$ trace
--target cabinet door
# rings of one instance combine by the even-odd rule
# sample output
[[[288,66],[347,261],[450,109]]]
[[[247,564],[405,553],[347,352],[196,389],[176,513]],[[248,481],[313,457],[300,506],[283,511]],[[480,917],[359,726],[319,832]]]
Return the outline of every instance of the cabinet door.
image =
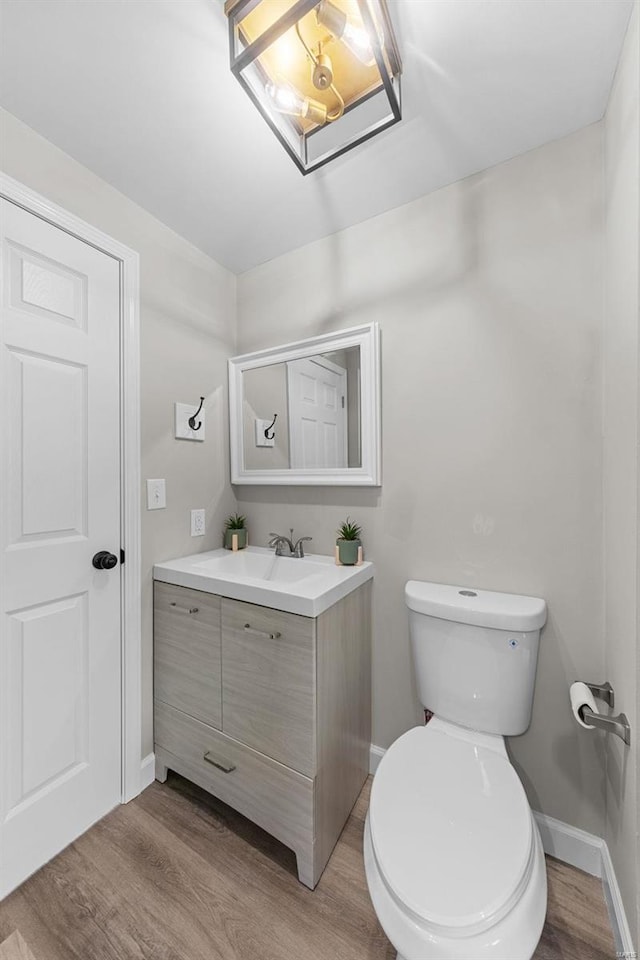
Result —
[[[223,694],[223,729],[226,734],[307,776],[315,775],[315,620],[254,605],[222,599]]]
[[[220,631],[220,598],[210,594],[156,581],[154,599],[154,683],[156,699],[214,727],[221,728],[221,654]]]

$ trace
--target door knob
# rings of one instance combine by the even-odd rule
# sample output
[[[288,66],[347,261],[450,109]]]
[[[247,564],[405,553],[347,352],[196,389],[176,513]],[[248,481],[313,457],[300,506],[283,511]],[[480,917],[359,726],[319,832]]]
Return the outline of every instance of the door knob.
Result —
[[[112,569],[117,565],[118,561],[116,555],[104,550],[96,553],[92,559],[92,563],[95,568],[101,570],[107,570]]]

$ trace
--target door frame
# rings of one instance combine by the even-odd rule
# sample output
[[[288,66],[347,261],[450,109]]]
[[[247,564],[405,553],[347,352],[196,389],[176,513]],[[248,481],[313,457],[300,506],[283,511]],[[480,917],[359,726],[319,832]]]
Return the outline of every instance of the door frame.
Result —
[[[112,257],[120,264],[120,442],[121,464],[121,545],[125,551],[125,563],[120,566],[121,588],[121,802],[125,803],[139,794],[142,788],[141,745],[142,710],[141,665],[140,436],[139,257],[138,253],[0,171],[0,196]]]

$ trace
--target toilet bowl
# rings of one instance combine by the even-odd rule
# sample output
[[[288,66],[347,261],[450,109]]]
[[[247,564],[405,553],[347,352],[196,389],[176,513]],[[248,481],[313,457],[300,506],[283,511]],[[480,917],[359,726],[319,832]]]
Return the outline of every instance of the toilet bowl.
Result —
[[[435,718],[426,726],[409,730],[386,752],[374,779],[365,830],[365,868],[371,899],[383,929],[398,952],[398,960],[530,960],[539,940],[546,913],[546,874],[540,837],[522,786],[510,763],[502,737],[473,732]]]
[[[409,730],[386,751],[374,778],[365,829],[364,854],[366,876],[373,907],[400,960],[531,960],[545,921],[547,894],[545,862],[539,834],[523,786],[508,758],[504,736],[522,734],[530,722],[540,630],[546,621],[546,604],[540,599],[410,581],[404,590],[410,613],[410,632],[417,684],[422,704],[435,714],[427,725]]]

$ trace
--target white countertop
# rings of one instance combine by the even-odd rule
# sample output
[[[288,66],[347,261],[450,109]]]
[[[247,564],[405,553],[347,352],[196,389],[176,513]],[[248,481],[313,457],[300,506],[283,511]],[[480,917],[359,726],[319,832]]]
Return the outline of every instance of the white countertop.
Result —
[[[164,582],[309,617],[316,617],[361,585],[373,577],[373,563],[366,561],[359,566],[337,566],[333,557],[310,554],[301,559],[286,557],[276,557],[273,549],[251,546],[235,553],[222,548],[175,559],[154,565],[154,579]]]

